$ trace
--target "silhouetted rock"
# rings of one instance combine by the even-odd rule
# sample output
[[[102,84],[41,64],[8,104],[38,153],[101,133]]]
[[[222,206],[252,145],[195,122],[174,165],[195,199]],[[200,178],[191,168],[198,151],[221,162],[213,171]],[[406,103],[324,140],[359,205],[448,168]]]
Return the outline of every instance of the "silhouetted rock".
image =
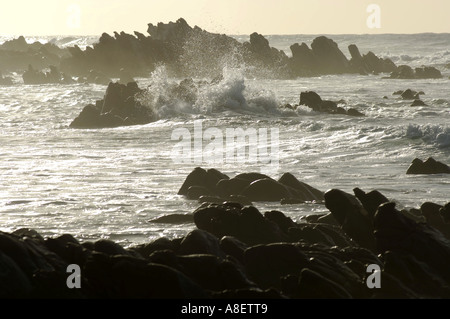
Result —
[[[427,224],[433,227],[441,232],[448,239],[450,239],[450,224],[446,223],[441,213],[444,208],[442,205],[437,204],[429,202],[421,204],[420,210],[422,214],[425,218]]]
[[[389,59],[383,59],[376,56],[373,52],[369,52],[362,57],[356,45],[350,44],[348,48],[351,55],[350,66],[353,71],[359,73],[363,75],[370,73],[376,73],[374,74],[383,73],[387,73],[394,72],[398,67]]]
[[[311,45],[312,50],[317,59],[318,63],[318,69],[321,74],[337,74],[344,73],[348,71],[349,63],[347,59],[338,46],[334,41],[324,36],[321,36],[314,39]]]
[[[417,223],[405,216],[395,209],[395,203],[385,203],[379,207],[374,218],[374,230],[378,252],[395,251],[402,251],[411,255],[418,260],[427,264],[430,270],[448,283],[450,283],[450,276],[447,265],[450,263],[450,241],[443,236],[440,232],[426,224],[421,223]]]
[[[358,188],[354,188],[356,189],[353,189],[355,195],[362,204],[364,208],[369,214],[372,219],[376,211],[379,206],[380,205],[389,201],[385,196],[378,191],[376,190],[370,191],[372,192],[367,193],[362,190]]]
[[[311,108],[317,112],[322,112],[332,114],[343,114],[351,116],[365,116],[355,109],[349,109],[348,111],[341,107],[338,107],[338,104],[335,102],[326,100],[322,100],[320,96],[316,92],[310,91],[301,92],[300,96],[300,100],[299,105],[305,105]]]
[[[440,71],[434,67],[425,67],[417,68],[416,67],[414,71],[410,66],[405,65],[397,66],[397,69],[391,73],[390,78],[399,79],[431,79],[442,78],[442,75]]]
[[[431,157],[424,162],[421,160],[417,158],[414,159],[411,164],[406,173],[407,174],[450,174],[450,167],[447,165],[443,163],[437,161]]]
[[[375,241],[373,235],[373,227],[370,216],[356,197],[337,189],[333,189],[325,193],[325,204],[342,228],[345,233],[363,247],[370,249],[375,249]]]
[[[149,123],[155,120],[155,116],[151,110],[141,105],[136,99],[136,95],[142,92],[142,91],[135,82],[131,82],[126,85],[111,82],[108,86],[103,100],[97,100],[95,105],[91,104],[87,105],[82,111],[77,118],[75,118],[69,126],[73,128],[112,128],[121,126],[145,124]]]
[[[411,105],[412,106],[427,106],[423,101],[419,99],[415,99]]]

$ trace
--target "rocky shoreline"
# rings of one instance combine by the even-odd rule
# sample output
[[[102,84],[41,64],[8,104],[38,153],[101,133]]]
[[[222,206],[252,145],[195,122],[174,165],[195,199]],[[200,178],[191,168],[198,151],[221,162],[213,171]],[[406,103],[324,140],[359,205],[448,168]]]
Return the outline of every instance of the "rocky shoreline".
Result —
[[[250,35],[249,41],[242,43],[227,35],[211,33],[196,26],[192,28],[182,17],[175,22],[148,24],[148,36],[135,31],[134,35],[116,31],[113,36],[103,33],[96,44],[83,50],[76,45],[68,48],[61,48],[51,43],[43,44],[38,41],[28,44],[23,36],[6,42],[0,45],[0,70],[7,72],[25,72],[23,78],[25,84],[66,83],[97,83],[108,84],[108,79],[122,77],[125,72],[130,78],[147,76],[160,65],[165,65],[171,77],[184,78],[215,78],[221,75],[224,66],[233,67],[246,66],[246,72],[249,77],[280,79],[288,79],[335,74],[360,74],[364,75],[387,73],[389,79],[429,79],[442,78],[441,72],[434,67],[424,66],[414,69],[407,65],[397,65],[388,58],[381,58],[372,52],[361,54],[357,46],[351,43],[348,48],[351,58],[347,57],[333,40],[324,36],[320,36],[314,39],[310,47],[305,43],[290,45],[291,57],[283,51],[270,46],[269,41],[262,35],[256,32]]]
[[[187,299],[245,299],[249,298],[270,299],[321,299],[450,298],[450,273],[447,268],[450,263],[450,202],[444,206],[426,202],[418,209],[397,211],[395,203],[376,190],[367,192],[355,187],[353,195],[334,188],[325,192],[317,191],[314,196],[322,198],[330,213],[326,215],[310,215],[294,221],[280,211],[260,212],[256,207],[231,201],[206,201],[191,214],[187,214],[197,227],[182,238],[169,239],[163,237],[149,243],[125,248],[115,242],[103,239],[93,242],[80,242],[71,235],[66,234],[53,238],[44,238],[34,230],[20,229],[10,233],[0,232],[1,298],[19,298],[108,299],[112,298]],[[180,189],[181,194],[198,184],[211,185],[216,180],[232,180],[218,171],[196,168]],[[291,192],[301,185],[302,189],[312,190],[287,173],[283,184],[274,180],[255,192],[271,192],[270,185],[282,185]],[[80,288],[68,289],[68,265],[77,265],[80,269]],[[368,269],[369,264],[379,266],[381,287],[374,288],[367,284],[372,274]],[[238,175],[235,180],[255,179],[246,188],[267,177],[251,173]]]

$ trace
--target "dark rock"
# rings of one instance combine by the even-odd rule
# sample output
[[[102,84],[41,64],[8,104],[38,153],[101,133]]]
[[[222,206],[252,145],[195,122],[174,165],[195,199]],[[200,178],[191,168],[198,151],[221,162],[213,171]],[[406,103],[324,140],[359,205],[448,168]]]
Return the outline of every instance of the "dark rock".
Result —
[[[411,105],[412,106],[427,106],[423,101],[419,99],[415,99]]]
[[[440,214],[442,217],[445,223],[449,224],[450,222],[450,202],[449,202],[440,209]]]
[[[288,198],[292,196],[288,189],[280,183],[271,179],[266,179],[255,180],[247,187],[243,190],[242,195],[247,197],[250,201],[279,201],[284,198]]]
[[[196,254],[208,254],[224,258],[225,255],[220,248],[219,242],[218,238],[214,236],[206,231],[199,229],[195,229],[185,236],[180,245],[179,253],[183,255]]]
[[[295,193],[295,198],[305,201],[323,201],[323,192],[307,184],[300,181],[294,176],[290,173],[284,173],[278,181],[278,182],[295,190],[294,195]]]
[[[443,208],[441,205],[429,202],[421,204],[420,210],[422,214],[425,218],[428,225],[435,228],[441,232],[448,239],[450,239],[450,224],[447,224],[440,213]]]
[[[239,289],[255,287],[253,283],[249,281],[240,269],[239,269],[230,261],[221,259],[216,256],[193,254],[195,255],[182,256],[178,257],[178,262],[180,266],[179,270],[185,274],[189,278],[193,280],[201,286],[202,288],[213,291],[221,291],[231,289]]]
[[[345,233],[363,247],[373,250],[375,247],[375,240],[373,234],[373,226],[370,219],[370,216],[356,197],[339,190],[334,189],[325,193],[325,205],[330,211],[341,226]]]
[[[401,79],[431,79],[442,78],[442,75],[440,71],[433,67],[426,67],[416,68],[414,71],[411,67],[404,65],[400,65],[396,70],[391,73],[390,78]]]
[[[408,89],[406,90],[401,93],[401,97],[405,100],[414,100],[416,96],[417,92],[410,89]]]
[[[220,247],[224,253],[233,257],[237,260],[242,263],[244,262],[244,252],[248,247],[249,246],[244,243],[236,238],[231,236],[225,236],[220,239]]]
[[[258,284],[261,288],[266,289],[272,287],[280,289],[281,287],[281,277],[289,275],[289,274],[298,276],[303,268],[309,263],[307,257],[295,244],[281,243],[273,243],[275,244],[253,246],[247,249],[244,254],[245,268],[249,278],[251,280]]]
[[[193,223],[193,215],[191,214],[169,214],[171,215],[166,215],[162,216],[149,220],[150,223],[165,223],[174,224],[189,223]]]
[[[224,205],[218,205],[212,204],[205,207],[201,207],[194,212],[194,221],[197,227],[215,235],[216,237],[221,238],[224,236],[232,236],[249,245],[276,242],[287,240],[287,237],[274,222],[267,220],[254,206],[246,207],[235,207]]]
[[[187,195],[188,191],[191,186],[200,186],[208,190],[212,193],[215,193],[215,187],[218,182],[223,179],[229,179],[229,177],[214,169],[210,169],[206,170],[202,168],[197,167],[189,174],[178,192],[178,195]]]
[[[348,111],[341,107],[339,108],[337,103],[333,101],[323,100],[320,97],[317,93],[310,91],[305,92],[301,92],[300,97],[300,105],[305,105],[311,108],[315,111],[319,112],[323,112],[331,114],[341,114],[353,116],[365,116],[355,109],[349,109]]]
[[[149,123],[155,120],[155,116],[151,110],[141,105],[134,97],[142,91],[135,82],[131,82],[126,85],[111,82],[108,86],[103,100],[98,100],[95,105],[91,104],[85,107],[76,119],[70,125],[71,128],[112,128],[121,126],[145,124]]]
[[[310,298],[319,299],[350,299],[353,297],[344,288],[335,282],[308,268],[305,268],[301,270],[298,286],[299,293],[298,297],[303,298],[312,299]]]
[[[369,215],[372,219],[376,211],[379,206],[380,205],[389,201],[385,196],[378,191],[376,190],[370,191],[372,192],[367,193],[362,190],[358,188],[354,188],[353,191],[356,197],[362,204],[364,208],[369,214]]]
[[[94,251],[103,253],[109,255],[129,255],[129,254],[123,247],[116,243],[110,240],[102,239],[100,239],[94,243]]]
[[[349,62],[336,43],[332,40],[324,36],[321,36],[314,39],[311,45],[312,51],[316,57],[318,62],[318,70],[323,74],[339,74],[344,73],[348,71]]]
[[[434,273],[443,279],[448,283],[450,282],[450,276],[447,265],[450,264],[450,241],[443,236],[440,232],[426,224],[417,223],[405,216],[395,209],[395,203],[386,203],[381,205],[378,209],[374,219],[374,225],[377,248],[377,251],[381,253],[388,251],[402,251],[411,255],[418,260],[427,264]]]
[[[437,161],[430,157],[424,162],[421,160],[417,158],[414,159],[411,164],[406,173],[407,174],[450,174],[450,167],[447,165],[443,163]]]

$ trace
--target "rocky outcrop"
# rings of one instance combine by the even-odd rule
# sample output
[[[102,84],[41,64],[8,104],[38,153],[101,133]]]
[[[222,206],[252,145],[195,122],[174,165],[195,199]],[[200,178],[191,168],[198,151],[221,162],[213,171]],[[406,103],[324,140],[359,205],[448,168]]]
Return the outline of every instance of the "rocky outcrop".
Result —
[[[447,165],[443,163],[436,161],[434,158],[430,157],[425,162],[417,158],[414,159],[411,164],[406,173],[407,174],[450,174],[450,167]]]
[[[183,195],[190,199],[201,199],[203,203],[208,199],[218,203],[226,201],[250,202],[257,201],[261,201],[278,202],[288,200],[296,200],[297,203],[303,203],[307,201],[314,201],[318,202],[323,200],[323,193],[315,188],[297,180],[291,173],[286,173],[277,181],[266,175],[258,173],[244,173],[231,178],[224,174],[214,169],[210,169],[206,170],[198,167],[191,172],[188,176],[178,192],[179,195]]]
[[[70,125],[71,128],[112,128],[122,126],[147,124],[155,120],[155,117],[151,110],[143,106],[136,98],[138,94],[142,92],[136,82],[131,82],[126,85],[112,82],[108,86],[103,100],[97,100],[95,104],[90,104],[84,107],[78,117],[74,119]]]
[[[43,44],[37,41],[33,43],[28,43],[22,35],[16,39],[9,40],[0,45],[0,69],[7,72],[21,72],[26,71],[29,65],[38,70],[46,69],[50,65],[59,66],[61,59],[69,56],[68,50],[60,48],[54,44],[48,43]]]
[[[383,73],[390,73],[395,71],[398,67],[388,58],[384,59],[378,57],[371,51],[366,54],[362,56],[358,48],[355,44],[351,44],[348,48],[351,55],[350,66],[353,72],[363,74],[363,75],[372,73],[376,74]]]
[[[317,112],[321,112],[331,114],[340,114],[352,116],[364,116],[364,114],[355,109],[351,108],[347,110],[342,107],[338,106],[338,103],[334,102],[335,101],[323,100],[316,92],[310,91],[301,92],[299,105],[305,105]]]
[[[75,82],[71,77],[65,74],[60,72],[58,68],[54,66],[49,66],[50,72],[45,72],[36,70],[29,64],[28,70],[23,73],[22,77],[25,84],[70,84]]]
[[[419,68],[412,69],[410,66],[404,65],[399,65],[396,70],[392,72],[389,78],[396,79],[438,79],[443,77],[440,71],[434,67],[428,67],[426,66]]]

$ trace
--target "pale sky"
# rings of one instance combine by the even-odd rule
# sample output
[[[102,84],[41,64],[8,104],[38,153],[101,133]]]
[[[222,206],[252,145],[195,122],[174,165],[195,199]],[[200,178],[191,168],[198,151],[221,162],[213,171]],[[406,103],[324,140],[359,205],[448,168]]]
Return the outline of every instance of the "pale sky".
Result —
[[[196,25],[211,32],[230,34],[249,34],[255,31],[262,34],[334,34],[395,33],[450,32],[450,0],[273,0],[37,0],[0,0],[0,35],[26,36],[39,35],[99,35],[104,32],[123,31],[130,33],[137,31],[147,34],[147,23],[153,23],[175,21],[182,16],[192,26]],[[369,4],[377,4],[380,9],[380,16],[373,16],[374,11],[366,12]],[[380,28],[369,28],[367,21],[370,16],[370,21],[378,21]]]

